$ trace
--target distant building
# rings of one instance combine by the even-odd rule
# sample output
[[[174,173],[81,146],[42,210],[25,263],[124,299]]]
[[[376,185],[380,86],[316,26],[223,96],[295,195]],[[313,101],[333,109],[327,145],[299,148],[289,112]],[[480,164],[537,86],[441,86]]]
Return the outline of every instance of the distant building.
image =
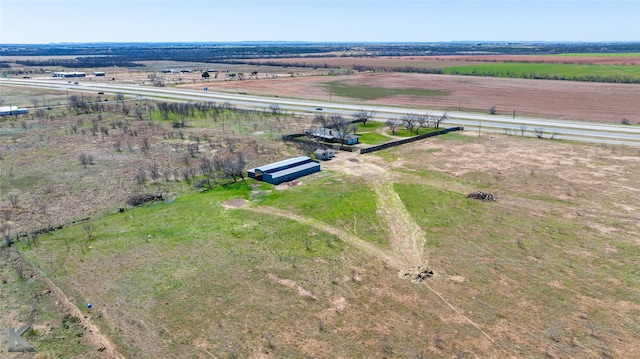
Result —
[[[86,77],[86,73],[82,72],[54,72],[52,76],[52,77],[57,78],[67,78],[82,77]]]
[[[342,133],[341,131],[335,129],[325,128],[320,127],[304,131],[306,135],[326,142],[335,143],[340,143],[344,145],[356,145],[359,141],[358,136],[346,133]]]
[[[328,160],[334,157],[335,157],[335,152],[331,149],[316,149],[318,150],[314,151],[314,155],[315,159],[320,160]]]
[[[320,171],[320,164],[309,157],[305,156],[301,156],[299,157],[293,158],[269,164],[251,169],[247,171],[248,177],[276,185],[285,182],[294,180],[300,177],[308,175]]]
[[[0,116],[8,116],[15,115],[28,114],[28,109],[24,108],[20,108],[16,106],[4,106],[0,107]]]
[[[106,76],[106,73],[104,72],[94,72],[94,76],[98,77],[102,77]]]

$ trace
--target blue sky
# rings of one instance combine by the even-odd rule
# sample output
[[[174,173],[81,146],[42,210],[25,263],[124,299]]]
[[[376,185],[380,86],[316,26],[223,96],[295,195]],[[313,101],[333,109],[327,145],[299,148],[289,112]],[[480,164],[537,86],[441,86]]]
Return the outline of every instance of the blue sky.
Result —
[[[64,42],[168,42],[291,41],[332,42],[424,42],[451,41],[640,41],[640,0],[607,1],[553,0],[523,1],[488,1],[484,0],[452,1],[415,0],[411,1],[313,0],[283,1],[262,0],[252,1],[231,1],[213,0],[183,1],[167,0],[145,1],[141,0],[115,1],[85,0],[80,1],[60,0],[0,0],[0,44],[26,43],[30,44]]]

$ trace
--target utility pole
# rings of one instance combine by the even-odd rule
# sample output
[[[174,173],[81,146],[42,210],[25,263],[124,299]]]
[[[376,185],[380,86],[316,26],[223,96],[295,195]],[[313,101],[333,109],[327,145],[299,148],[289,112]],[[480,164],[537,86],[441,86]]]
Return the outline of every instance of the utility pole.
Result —
[[[478,136],[479,139],[481,132],[481,120],[479,123]]]

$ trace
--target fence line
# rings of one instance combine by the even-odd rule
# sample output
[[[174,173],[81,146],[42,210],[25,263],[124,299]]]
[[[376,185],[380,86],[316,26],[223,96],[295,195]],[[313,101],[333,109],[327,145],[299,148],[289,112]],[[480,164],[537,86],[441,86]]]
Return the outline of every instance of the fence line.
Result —
[[[435,136],[445,134],[451,132],[464,130],[464,127],[451,127],[443,130],[432,132],[417,136],[409,138],[396,141],[390,142],[380,145],[370,147],[361,149],[359,153],[364,154],[388,148],[397,146],[416,141]]]

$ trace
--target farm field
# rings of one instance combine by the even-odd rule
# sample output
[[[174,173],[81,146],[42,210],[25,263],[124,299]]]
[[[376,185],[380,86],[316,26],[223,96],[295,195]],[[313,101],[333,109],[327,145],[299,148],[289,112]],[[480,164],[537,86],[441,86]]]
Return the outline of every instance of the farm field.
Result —
[[[620,79],[616,82],[630,82],[640,80],[640,66],[602,65],[567,64],[549,63],[527,63],[505,62],[492,63],[478,64],[448,67],[444,71],[448,74],[474,75],[483,76],[508,77],[520,78],[521,77],[530,78],[563,79],[586,78],[603,78]]]

